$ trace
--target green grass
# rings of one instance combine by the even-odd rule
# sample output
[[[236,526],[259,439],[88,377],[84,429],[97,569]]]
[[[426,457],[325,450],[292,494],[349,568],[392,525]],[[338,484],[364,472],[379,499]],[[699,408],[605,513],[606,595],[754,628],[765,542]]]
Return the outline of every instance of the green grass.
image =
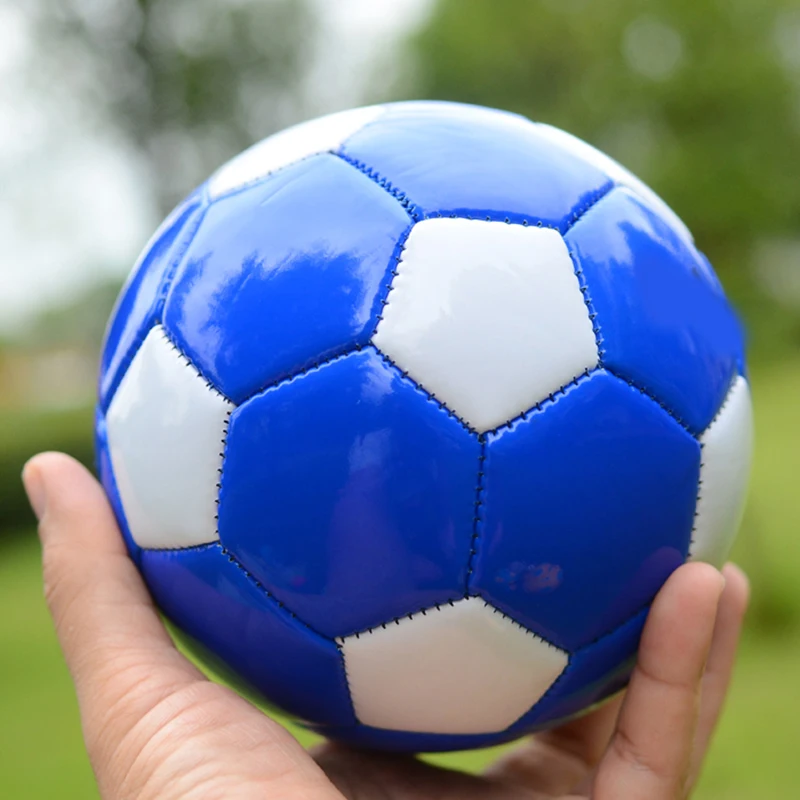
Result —
[[[92,798],[97,796],[92,773],[83,749],[77,709],[70,681],[48,617],[41,591],[38,543],[32,530],[25,538],[16,537],[0,547],[0,607],[5,611],[0,617],[0,762],[0,795],[11,798]]]
[[[800,539],[797,530],[800,506],[795,484],[800,448],[800,420],[796,406],[800,393],[800,363],[754,376],[758,437],[757,454],[750,508],[736,554],[754,577],[755,602],[728,707],[697,795],[702,800],[779,800],[800,797],[796,752],[800,736]],[[83,748],[75,699],[41,596],[38,543],[32,533],[0,539],[0,660],[0,797],[84,799],[98,796]],[[468,769],[479,769],[489,758],[487,752],[437,756],[436,761]],[[304,742],[311,738],[299,731]]]

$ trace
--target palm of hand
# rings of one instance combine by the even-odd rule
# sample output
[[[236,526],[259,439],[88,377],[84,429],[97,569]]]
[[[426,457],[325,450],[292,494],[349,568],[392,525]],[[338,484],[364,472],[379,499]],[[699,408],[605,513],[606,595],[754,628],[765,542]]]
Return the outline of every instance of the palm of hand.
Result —
[[[445,770],[408,757],[354,751],[328,744],[309,754],[282,728],[232,691],[210,682],[175,649],[126,551],[101,488],[79,464],[60,454],[45,454],[28,463],[24,475],[31,502],[40,520],[46,596],[77,691],[87,747],[103,798],[169,799],[174,798],[301,798],[305,800],[420,800],[591,797],[601,800],[664,800],[688,796],[697,778],[728,687],[748,595],[746,577],[730,564],[722,574],[703,564],[685,565],[670,578],[653,606],[642,640],[638,664],[626,695],[577,721],[531,739],[479,776]]]

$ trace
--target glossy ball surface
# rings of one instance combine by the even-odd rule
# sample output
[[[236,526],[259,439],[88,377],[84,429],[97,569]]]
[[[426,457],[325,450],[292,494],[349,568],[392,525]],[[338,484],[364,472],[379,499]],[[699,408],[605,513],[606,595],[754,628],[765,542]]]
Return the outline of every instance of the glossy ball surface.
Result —
[[[627,681],[649,605],[668,575],[689,557],[722,563],[741,517],[752,446],[751,412],[740,327],[711,268],[676,215],[635,177],[596,150],[563,132],[504,112],[447,103],[402,103],[345,111],[276,134],[222,167],[171,214],[144,250],[109,322],[101,366],[96,433],[101,476],[131,553],[159,605],[172,621],[275,705],[326,735],[363,746],[402,750],[448,750],[498,743],[570,718],[618,690]]]

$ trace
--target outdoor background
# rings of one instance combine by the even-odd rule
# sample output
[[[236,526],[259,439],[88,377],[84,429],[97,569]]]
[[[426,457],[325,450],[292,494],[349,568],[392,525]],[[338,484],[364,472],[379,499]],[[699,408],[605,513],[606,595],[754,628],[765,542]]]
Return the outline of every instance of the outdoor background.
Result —
[[[0,797],[85,799],[97,796],[82,746],[74,698],[41,597],[38,543],[18,479],[25,458],[42,448],[62,448],[91,464],[91,418],[95,365],[105,322],[120,284],[149,235],[172,205],[224,160],[255,140],[298,120],[365,102],[418,96],[497,105],[565,128],[602,148],[651,183],[688,223],[745,319],[749,332],[758,443],[751,499],[735,555],[752,576],[754,601],[732,695],[699,792],[704,800],[794,799],[798,794],[797,745],[800,740],[800,501],[795,483],[800,461],[800,9],[793,0],[251,0],[0,0],[0,669]],[[476,768],[482,755],[466,755],[458,762]]]

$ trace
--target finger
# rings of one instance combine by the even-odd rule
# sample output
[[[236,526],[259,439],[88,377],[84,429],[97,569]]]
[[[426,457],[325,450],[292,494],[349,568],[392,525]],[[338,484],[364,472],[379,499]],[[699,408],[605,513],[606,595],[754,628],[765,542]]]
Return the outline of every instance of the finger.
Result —
[[[322,798],[340,797],[311,759],[286,731],[236,695],[211,683],[176,650],[125,547],[103,490],[85,468],[64,454],[48,453],[33,458],[26,466],[22,477],[40,522],[46,597],[66,661],[75,682],[87,746],[102,790],[105,785],[109,796],[146,796],[141,786],[174,787],[191,780],[220,779],[213,771],[227,765],[232,775],[222,776],[240,783],[248,779],[264,787],[264,795],[295,796]],[[165,796],[159,787],[154,796]]]
[[[200,679],[202,674],[177,652],[163,626],[136,568],[128,557],[111,510],[100,486],[84,467],[69,457],[58,453],[46,453],[32,459],[25,467],[23,478],[35,511],[40,515],[39,530],[43,548],[43,566],[45,595],[66,661],[75,682],[79,698],[91,704],[112,702],[117,699],[98,694],[98,687],[125,693],[128,668],[136,664],[146,665],[161,676],[159,690],[168,691],[177,684]],[[108,669],[112,665],[118,679],[109,682]],[[133,670],[130,679],[138,678]]]
[[[554,729],[532,737],[490,766],[485,773],[490,778],[528,788],[548,795],[557,796],[568,793],[581,783],[596,766],[606,749],[615,726],[622,700],[622,695],[618,695],[598,709],[585,716]]]
[[[733,564],[728,564],[722,571],[727,583],[721,598],[710,651],[701,687],[700,709],[688,786],[693,786],[698,778],[707,751],[723,707],[730,683],[744,619],[749,600],[749,583],[743,571]]]
[[[606,754],[600,764],[595,781],[593,796],[600,800],[624,798],[631,800],[666,800],[684,796],[697,717],[701,679],[711,644],[719,600],[724,587],[724,579],[718,571],[706,564],[694,563],[682,566],[671,576],[655,600],[643,633],[638,659],[621,711],[617,727]]]

